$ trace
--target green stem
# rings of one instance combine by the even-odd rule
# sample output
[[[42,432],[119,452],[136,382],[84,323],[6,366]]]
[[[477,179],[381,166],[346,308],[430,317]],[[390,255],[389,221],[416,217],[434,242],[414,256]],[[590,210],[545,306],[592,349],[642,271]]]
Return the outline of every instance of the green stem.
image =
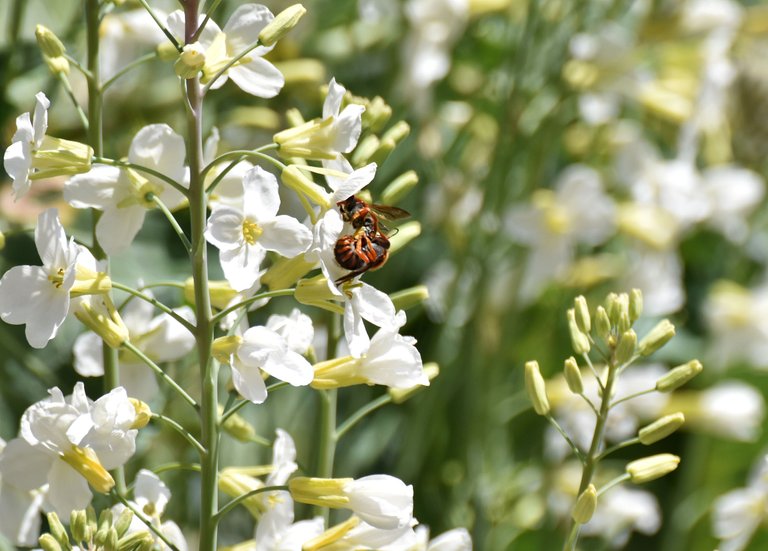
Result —
[[[176,470],[186,470],[196,472],[200,472],[202,467],[198,464],[190,463],[172,462],[150,469],[156,474],[160,474],[164,472]]]
[[[218,424],[222,425],[233,415],[236,413],[250,402],[247,400],[243,399],[229,409],[226,409],[224,414],[221,417]],[[273,391],[284,387],[289,384],[285,382],[281,381],[268,386],[267,387],[267,391],[268,393]]]
[[[199,528],[199,551],[215,551],[217,547],[218,477],[219,454],[218,364],[212,357],[212,348],[214,329],[210,299],[206,240],[204,235],[207,217],[207,198],[202,170],[203,156],[203,92],[198,78],[186,79],[184,100],[186,105],[187,133],[186,142],[190,184],[188,195],[189,202],[192,273],[194,284],[194,305],[197,322],[195,335],[201,386],[201,442],[207,451],[202,458],[200,515]],[[199,25],[199,0],[186,0],[184,7],[185,17],[185,42],[190,44]]]
[[[601,453],[596,459],[601,460],[614,452],[624,448],[641,442],[638,437],[633,438],[617,444],[607,449]]]
[[[171,549],[174,551],[179,551],[177,547],[164,535],[160,529],[155,526],[150,518],[146,517],[146,515],[120,494],[112,490],[111,495],[121,502],[124,506],[132,511],[136,517],[140,519],[148,528]]]
[[[295,291],[294,287],[290,289],[285,289],[265,292],[253,296],[223,310],[217,314],[212,319],[212,323],[217,324],[230,313],[262,299],[283,296],[292,296]]]
[[[222,0],[214,0],[213,4],[205,9],[206,15],[202,22],[192,37],[192,42],[197,40],[207,24],[210,20],[212,15]]]
[[[89,126],[88,118],[76,98],[70,84],[68,77],[63,73],[58,73],[59,78],[64,88],[67,95],[70,99],[80,118],[84,128],[87,133]]]
[[[105,91],[120,78],[133,69],[141,65],[142,64],[157,58],[157,54],[153,52],[140,57],[125,66],[102,84],[101,89],[103,93]]]
[[[621,403],[635,398],[641,396],[651,393],[655,392],[655,388],[640,391],[629,395],[615,401],[610,404],[611,409],[612,408]]]
[[[82,66],[79,61],[72,57],[64,51],[63,56],[66,60],[80,72],[81,72],[89,83],[95,80],[93,73],[89,70]]]
[[[631,479],[631,477],[628,473],[624,473],[621,475],[616,477],[607,483],[597,491],[597,497],[602,496],[606,492],[619,484],[620,484]]]
[[[156,299],[137,290],[114,281],[112,281],[112,288],[124,291],[151,304],[155,307],[172,317],[175,320],[184,326],[190,333],[195,334],[196,329],[194,325],[185,319],[166,305]]]
[[[151,193],[151,200],[163,213],[181,241],[188,254],[191,252],[191,244],[189,240],[171,212],[165,204],[160,199],[157,195]]]
[[[140,350],[128,341],[126,341],[121,345],[131,352],[144,362],[151,369],[172,388],[188,403],[194,408],[198,410],[198,405],[196,401],[153,361],[149,358]]]
[[[360,408],[337,428],[334,435],[334,440],[338,443],[345,434],[366,416],[379,408],[392,402],[392,398],[390,394],[387,393],[372,401]]]
[[[164,415],[156,413],[152,413],[152,419],[160,421],[164,423],[174,430],[196,449],[200,455],[204,454],[205,450],[201,444],[187,431],[176,421]]]
[[[146,0],[139,0],[139,3],[144,7],[155,22],[161,30],[166,36],[178,51],[181,52],[182,48],[174,36],[170,32],[162,22],[152,8],[147,4]],[[197,4],[196,0],[194,3]]]
[[[567,433],[556,420],[551,414],[547,414],[545,417],[554,427],[561,435],[566,441],[582,464],[583,465],[585,464],[586,458],[584,454],[572,440]]]
[[[123,160],[116,160],[103,157],[99,155],[95,155],[93,159],[93,163],[98,163],[123,168],[133,169],[153,176],[163,181],[178,191],[184,196],[187,197],[189,192],[183,186],[166,175],[160,172],[150,168]]]
[[[225,161],[232,160],[229,169],[235,165],[251,156],[256,156],[261,154],[266,151],[275,150],[279,147],[277,143],[271,143],[252,150],[239,150],[229,151],[220,155],[212,160],[209,164],[204,167],[202,172],[205,177],[215,166]],[[211,186],[209,186],[209,192]]]
[[[214,516],[212,520],[214,524],[217,524],[226,514],[248,498],[261,493],[275,491],[289,491],[288,486],[282,485],[278,485],[276,486],[266,486],[250,491],[235,498],[222,507],[220,511]]]

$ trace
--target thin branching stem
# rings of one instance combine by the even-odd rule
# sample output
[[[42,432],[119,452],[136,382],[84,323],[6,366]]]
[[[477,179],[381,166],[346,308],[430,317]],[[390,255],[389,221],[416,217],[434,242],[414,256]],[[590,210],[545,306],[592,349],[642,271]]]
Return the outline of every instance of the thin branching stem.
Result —
[[[198,409],[198,404],[192,397],[153,361],[140,350],[128,341],[126,341],[121,345],[135,355],[151,369],[182,398],[194,408]]]
[[[179,238],[188,254],[191,254],[191,243],[178,223],[168,207],[162,202],[158,196],[154,194],[150,194],[150,199],[161,211],[165,216]]]
[[[200,455],[204,454],[206,450],[189,432],[176,421],[164,415],[152,412],[152,419],[163,422],[164,423],[171,428],[181,436],[191,445],[195,448]]]
[[[131,510],[137,518],[141,520],[147,527],[173,551],[180,551],[162,532],[159,528],[155,526],[151,519],[148,517],[128,500],[115,491],[113,490],[110,494],[119,501],[127,508]]]
[[[102,84],[101,87],[102,92],[106,91],[111,86],[120,78],[137,67],[151,60],[157,59],[157,52],[153,52],[138,58],[125,66]]]
[[[212,519],[213,523],[216,524],[230,511],[236,507],[241,503],[251,497],[265,492],[280,491],[289,491],[288,486],[282,485],[278,485],[276,486],[266,486],[250,491],[235,498],[222,507]]]
[[[359,409],[341,424],[337,428],[334,435],[334,440],[337,442],[351,429],[358,423],[368,415],[374,411],[392,402],[391,394],[387,393],[363,406]]]
[[[211,319],[214,324],[219,323],[219,322],[230,313],[263,299],[284,296],[292,296],[295,292],[294,287],[289,289],[285,289],[265,292],[253,296],[223,310],[217,314]]]
[[[113,166],[120,168],[132,169],[156,177],[169,185],[175,189],[184,196],[187,197],[189,192],[185,187],[166,175],[160,172],[148,167],[123,160],[116,160],[95,155],[92,162]]]
[[[194,334],[195,330],[195,326],[172,309],[155,298],[130,287],[119,283],[112,280],[112,288],[124,291],[142,300],[151,304],[168,315],[181,324],[189,331]]]

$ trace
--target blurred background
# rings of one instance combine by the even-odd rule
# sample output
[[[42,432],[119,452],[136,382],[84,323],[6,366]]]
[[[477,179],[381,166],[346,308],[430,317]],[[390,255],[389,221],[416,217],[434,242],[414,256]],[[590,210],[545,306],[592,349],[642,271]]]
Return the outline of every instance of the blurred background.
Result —
[[[764,401],[768,388],[768,214],[764,201],[768,135],[768,4],[723,0],[406,0],[305,0],[308,15],[269,56],[286,75],[286,88],[274,101],[258,100],[229,84],[206,99],[205,134],[215,125],[221,134],[220,150],[261,146],[286,125],[284,112],[297,107],[306,119],[321,115],[323,88],[333,76],[355,96],[383,98],[395,113],[386,127],[404,119],[412,132],[382,164],[370,189],[374,202],[390,180],[412,169],[420,182],[398,205],[422,223],[422,235],[365,280],[387,293],[425,283],[430,299],[410,310],[404,333],[416,336],[424,362],[438,362],[441,371],[430,387],[398,406],[385,406],[363,421],[339,444],[335,472],[338,477],[388,472],[415,486],[415,516],[436,534],[461,525],[470,529],[477,550],[560,548],[579,474],[545,421],[533,413],[523,389],[523,362],[536,358],[550,382],[550,396],[557,418],[576,432],[584,412],[561,389],[562,361],[571,354],[565,314],[575,296],[584,293],[593,309],[609,293],[643,289],[646,312],[639,331],[668,316],[677,326],[677,337],[647,365],[636,368],[637,381],[695,357],[704,362],[705,372],[682,391],[624,413],[609,436],[621,440],[666,411],[685,411],[685,429],[649,449],[628,448],[617,455],[617,473],[628,459],[664,451],[683,457],[676,473],[638,489],[616,489],[603,501],[582,545],[584,549],[713,549],[711,506],[718,496],[744,485],[765,454]],[[41,89],[53,100],[49,120],[53,135],[84,141],[84,131],[61,82],[48,72],[33,36],[36,23],[55,31],[76,59],[84,55],[82,1],[0,0],[0,150],[11,141],[17,115],[33,108],[33,95]],[[68,393],[75,381],[71,349],[80,328],[72,322],[41,352],[28,348],[21,327],[0,324],[0,438],[14,438],[22,411],[56,384]],[[156,59],[123,76],[105,98],[105,154],[117,158],[126,155],[133,134],[146,124],[164,121],[183,133],[179,88],[170,64]],[[90,218],[69,208],[61,197],[62,180],[35,183],[32,194],[14,203],[5,174],[0,185],[0,229],[6,238],[0,268],[37,263],[31,231],[39,211],[53,205],[76,236],[89,243]],[[153,212],[130,251],[113,260],[114,279],[125,282],[186,279],[185,257],[165,219]],[[301,466],[312,465],[318,403],[310,388],[276,391],[263,407],[244,408],[243,413],[269,439],[278,425],[295,436]],[[107,78],[135,58],[151,52],[162,39],[137,3],[129,1],[112,4],[102,24],[102,70]],[[140,435],[140,451],[128,472],[181,458],[175,436],[151,427]],[[183,471],[165,477],[174,494],[168,515],[191,531],[195,524],[195,485]],[[226,464],[268,463],[270,449],[234,442],[225,443]],[[383,393],[378,387],[340,390],[340,420]],[[225,546],[252,537],[252,525],[245,511],[236,511],[221,530]],[[253,324],[294,307],[289,299],[279,299],[250,315]],[[189,388],[197,384],[196,367],[184,359],[168,368]],[[223,0],[214,18],[221,26],[240,2]],[[71,70],[73,96],[85,105],[85,83]],[[194,420],[173,401],[167,408],[194,430]],[[747,549],[764,549],[768,534],[758,532]],[[305,308],[321,333],[326,314]],[[157,0],[152,5],[168,13],[176,3]],[[159,297],[179,305],[181,293],[167,292]],[[273,1],[267,4],[275,14],[291,2]],[[92,397],[100,393],[100,381],[87,382]]]

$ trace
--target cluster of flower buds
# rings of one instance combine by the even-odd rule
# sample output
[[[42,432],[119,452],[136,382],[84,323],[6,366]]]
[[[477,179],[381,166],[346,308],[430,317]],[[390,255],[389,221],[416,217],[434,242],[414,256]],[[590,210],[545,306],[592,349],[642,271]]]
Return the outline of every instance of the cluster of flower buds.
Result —
[[[628,366],[651,355],[665,345],[675,334],[675,328],[669,320],[661,320],[639,340],[633,327],[642,314],[643,300],[641,292],[636,289],[629,293],[609,294],[603,304],[598,305],[592,313],[586,299],[582,296],[576,297],[573,307],[566,312],[571,344],[576,355],[565,359],[562,377],[569,391],[587,402],[596,419],[589,449],[581,449],[573,442],[581,440],[568,435],[554,417],[547,392],[547,384],[536,361],[530,361],[525,364],[525,383],[534,411],[548,419],[564,437],[582,463],[584,469],[579,492],[571,515],[575,524],[588,523],[598,506],[598,496],[613,486],[625,481],[641,484],[663,476],[677,468],[680,458],[668,453],[657,454],[630,462],[622,475],[598,489],[593,483],[594,471],[600,460],[615,450],[634,444],[651,445],[669,436],[684,424],[685,418],[682,412],[668,413],[639,429],[635,436],[606,449],[605,433],[611,411],[625,402],[650,393],[667,393],[679,388],[701,372],[702,366],[698,360],[693,360],[672,369],[657,379],[655,385],[631,390],[629,394],[616,397],[617,382]],[[577,358],[581,358],[586,367],[581,367]]]
[[[94,508],[90,506],[86,509],[72,511],[69,521],[69,535],[56,512],[48,513],[49,533],[42,534],[39,539],[39,544],[43,551],[68,551],[74,549],[90,549],[96,551],[148,551],[153,548],[154,538],[148,530],[134,531],[128,531],[134,519],[134,513],[129,509],[125,509],[116,517],[110,509],[105,509],[97,516]]]

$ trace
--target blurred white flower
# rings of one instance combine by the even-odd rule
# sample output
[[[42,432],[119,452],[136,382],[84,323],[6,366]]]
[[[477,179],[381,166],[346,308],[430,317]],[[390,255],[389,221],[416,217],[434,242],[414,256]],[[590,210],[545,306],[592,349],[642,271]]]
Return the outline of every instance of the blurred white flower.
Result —
[[[4,169],[12,177],[14,194],[17,199],[25,194],[29,189],[30,185],[29,176],[32,169],[33,155],[42,145],[47,130],[48,122],[47,110],[50,106],[50,102],[43,92],[39,92],[35,96],[34,114],[24,113],[16,118],[17,129],[12,138],[12,142],[7,148],[4,154]]]
[[[253,285],[258,277],[260,264],[268,251],[274,251],[290,259],[307,250],[312,242],[311,232],[297,220],[289,216],[277,214],[280,204],[277,179],[273,175],[258,167],[254,167],[247,172],[243,181],[244,193],[242,209],[224,205],[216,206],[209,218],[205,233],[206,239],[220,250],[219,259],[226,278],[234,290],[241,291],[247,289]]]
[[[529,247],[529,254],[520,286],[520,297],[523,302],[531,302],[548,282],[564,278],[574,258],[577,245],[598,246],[612,236],[615,228],[615,206],[613,201],[604,191],[599,174],[591,168],[581,165],[572,165],[564,170],[556,182],[553,190],[535,190],[530,205],[514,205],[506,215],[505,228],[512,239]]]
[[[755,531],[768,517],[768,457],[763,457],[758,467],[754,469],[747,486],[733,490],[717,498],[713,503],[712,512],[713,532],[715,537],[720,540],[719,551],[741,551],[747,547]]]
[[[41,524],[41,515],[46,488],[35,490],[20,490],[8,482],[4,483],[0,476],[0,533],[11,541],[14,545],[26,547],[33,547],[37,545]],[[7,443],[0,438],[0,457]]]
[[[168,314],[162,313],[153,317],[154,307],[148,302],[141,300],[133,300],[122,310],[121,317],[128,330],[130,342],[157,364],[179,360],[191,351],[195,344],[194,336],[183,326]],[[155,376],[144,362],[126,350],[120,350],[120,382],[130,396],[148,402],[157,396],[158,386]],[[104,375],[101,337],[89,331],[78,336],[73,347],[75,372],[84,377],[96,377]],[[194,314],[191,308],[184,306],[173,310],[187,321],[194,322]],[[146,289],[145,294],[152,297],[151,292]]]
[[[763,397],[757,389],[746,383],[734,380],[724,380],[699,394],[695,409],[689,412],[683,410],[686,416],[686,423],[699,429],[724,438],[746,441],[753,441],[758,438],[761,433],[765,412],[765,403]]]
[[[167,39],[145,8],[122,11],[115,11],[105,14],[99,27],[99,67],[101,80],[105,81],[113,77],[117,72],[136,59],[144,52],[153,49]],[[131,89],[122,85],[110,88],[109,92],[113,93],[118,91]],[[155,12],[160,18],[164,17],[164,13],[154,5]],[[123,84],[130,83],[130,79],[126,79]]]
[[[610,490],[600,497],[595,513],[591,520],[582,527],[582,534],[586,536],[596,536],[601,538],[614,548],[621,548],[625,546],[633,531],[648,535],[656,534],[661,525],[661,513],[657,500],[654,495],[649,492],[642,490],[619,486]]]
[[[259,34],[275,17],[267,7],[259,4],[248,3],[238,7],[230,17],[223,30],[211,19],[197,40],[205,56],[205,64],[202,70],[201,83],[206,84],[221,70],[236,57],[257,42]],[[284,77],[274,65],[262,57],[275,47],[259,45],[233,64],[211,85],[212,90],[221,87],[229,78],[244,91],[257,97],[268,98],[276,96],[284,86]],[[184,14],[180,9],[168,15],[167,24],[172,34],[179,38],[184,37]]]
[[[183,195],[164,181],[152,175],[132,169],[122,169],[114,166],[96,165],[90,172],[73,177],[64,188],[64,197],[74,208],[93,208],[104,211],[96,226],[96,236],[101,247],[111,256],[127,248],[142,227],[147,210],[156,207],[155,203],[146,199],[149,193],[155,194],[171,211],[180,206],[184,200]],[[155,124],[143,127],[132,140],[127,161],[159,172],[181,185],[185,185],[187,178],[187,168],[184,164],[185,152],[184,139],[165,124]]]

